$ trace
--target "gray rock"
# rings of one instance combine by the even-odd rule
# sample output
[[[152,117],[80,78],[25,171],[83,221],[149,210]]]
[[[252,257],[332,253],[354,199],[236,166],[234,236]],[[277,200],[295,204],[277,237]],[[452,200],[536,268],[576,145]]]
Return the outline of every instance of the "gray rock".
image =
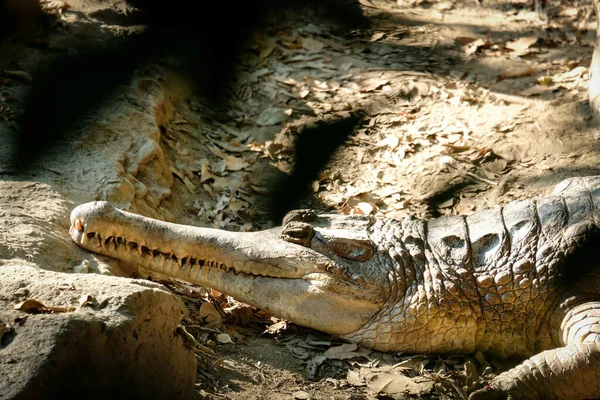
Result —
[[[67,274],[42,270],[33,266],[11,263],[0,268],[0,399],[5,399],[104,398],[185,399],[194,398],[194,386],[196,375],[196,358],[177,331],[184,309],[180,300],[169,293],[160,285],[145,281],[90,274]],[[70,311],[37,314],[20,311],[14,308],[27,299],[34,299],[48,307],[70,307]],[[79,301],[86,294],[92,306],[80,306]]]

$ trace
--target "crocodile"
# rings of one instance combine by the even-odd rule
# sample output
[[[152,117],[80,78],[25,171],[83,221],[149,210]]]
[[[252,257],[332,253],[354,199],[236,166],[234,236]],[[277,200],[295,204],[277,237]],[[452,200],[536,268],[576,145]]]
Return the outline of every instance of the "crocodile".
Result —
[[[429,354],[467,354],[479,351],[500,358],[519,358],[525,361],[499,375],[470,395],[470,399],[575,399],[600,398],[600,272],[596,246],[600,246],[600,176],[565,179],[550,195],[515,201],[466,216],[446,216],[428,221],[410,217],[391,219],[316,213],[309,210],[295,210],[285,217],[282,226],[258,232],[233,232],[167,223],[123,211],[101,201],[83,204],[72,210],[70,235],[74,242],[87,250],[133,263],[160,274],[215,289],[278,316],[378,351]]]

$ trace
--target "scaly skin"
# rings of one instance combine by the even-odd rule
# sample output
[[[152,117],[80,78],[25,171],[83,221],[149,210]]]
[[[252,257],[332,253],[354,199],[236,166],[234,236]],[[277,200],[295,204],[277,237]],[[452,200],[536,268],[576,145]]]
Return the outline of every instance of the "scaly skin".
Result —
[[[467,217],[453,216],[426,222],[409,217],[397,220],[315,214],[309,211],[290,212],[281,228],[251,233],[237,233],[165,223],[115,209],[105,202],[86,203],[74,209],[71,216],[71,235],[76,244],[92,251],[133,263],[158,273],[216,289],[279,316],[377,350],[436,354],[484,352],[493,356],[527,358],[525,362],[495,378],[488,387],[472,394],[471,399],[505,398],[518,399],[580,399],[600,397],[600,280],[594,246],[600,243],[600,176],[567,180],[559,185],[553,195],[521,201],[475,213]]]

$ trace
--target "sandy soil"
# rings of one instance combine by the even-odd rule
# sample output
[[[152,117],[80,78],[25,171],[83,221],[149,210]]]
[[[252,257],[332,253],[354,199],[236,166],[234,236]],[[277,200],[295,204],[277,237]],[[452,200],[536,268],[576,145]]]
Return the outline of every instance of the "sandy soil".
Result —
[[[368,117],[313,185],[314,196],[303,203],[318,210],[395,217],[411,214],[428,218],[446,214],[461,214],[545,192],[565,177],[598,174],[600,132],[593,122],[585,94],[596,24],[587,4],[551,1],[548,22],[538,20],[530,4],[520,1],[399,1],[364,1],[365,11],[373,21],[373,30],[340,36],[326,23],[316,23],[309,10],[283,19],[275,17],[256,38],[239,66],[240,79],[231,86],[231,106],[224,110],[211,110],[176,74],[178,60],[166,58],[135,71],[135,78],[55,149],[49,151],[34,174],[24,177],[0,165],[2,200],[15,206],[4,213],[17,226],[28,218],[46,219],[42,238],[33,238],[30,231],[0,237],[0,258],[27,257],[47,268],[72,271],[87,257],[91,271],[126,274],[129,267],[73,249],[66,234],[68,211],[81,202],[106,198],[138,213],[182,223],[236,230],[257,230],[277,223],[265,219],[264,199],[274,178],[290,170],[292,140],[302,125],[357,109],[367,110]],[[199,343],[198,389],[208,398],[263,399],[463,398],[478,383],[510,364],[477,355],[446,357],[378,353],[345,345],[322,333],[306,330],[261,314],[213,292],[170,282],[170,287],[185,298],[190,310],[186,327]],[[100,41],[135,33],[139,27],[129,26],[120,1],[98,3],[79,0],[63,11],[58,1],[49,12],[62,12],[44,47],[13,46],[0,66],[0,101],[1,131],[9,129],[30,83],[14,70],[34,75],[45,62],[89,41]],[[31,218],[19,214],[19,207],[38,210]],[[98,9],[108,10],[120,18],[102,19]],[[2,141],[0,153],[9,146]]]

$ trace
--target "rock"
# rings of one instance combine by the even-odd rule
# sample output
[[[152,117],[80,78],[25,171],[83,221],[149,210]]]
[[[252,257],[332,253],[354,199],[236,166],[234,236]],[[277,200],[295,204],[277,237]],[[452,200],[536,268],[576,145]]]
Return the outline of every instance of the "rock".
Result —
[[[184,310],[181,301],[159,285],[151,282],[92,274],[68,274],[53,272],[12,261],[0,268],[0,326],[4,326],[0,346],[0,399],[7,399],[102,398],[189,399],[195,398],[196,359],[193,351],[185,346],[183,338],[176,333]],[[33,299],[47,307],[34,309],[27,313],[14,308],[27,299]],[[83,295],[88,301],[79,303]],[[32,311],[47,311],[35,315]]]

